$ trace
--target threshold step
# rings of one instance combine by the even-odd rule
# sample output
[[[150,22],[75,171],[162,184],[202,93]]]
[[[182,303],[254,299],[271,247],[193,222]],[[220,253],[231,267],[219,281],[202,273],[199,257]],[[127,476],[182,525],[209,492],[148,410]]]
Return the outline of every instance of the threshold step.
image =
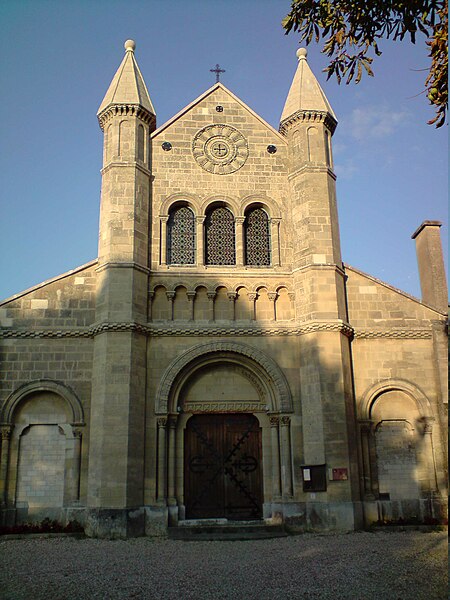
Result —
[[[208,523],[200,524],[197,520],[194,524],[188,524],[184,523],[174,527],[169,527],[168,532],[169,539],[189,541],[242,540],[266,539],[284,537],[288,535],[282,525],[273,525],[262,523],[238,523],[216,524]]]

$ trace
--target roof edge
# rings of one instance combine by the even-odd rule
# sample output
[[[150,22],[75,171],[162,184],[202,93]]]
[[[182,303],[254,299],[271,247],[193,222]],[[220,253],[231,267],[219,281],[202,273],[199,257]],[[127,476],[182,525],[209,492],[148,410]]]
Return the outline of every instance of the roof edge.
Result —
[[[40,283],[33,286],[23,291],[16,294],[5,299],[0,301],[0,306],[7,303],[17,299],[32,292],[45,286],[87,269],[92,266],[98,263],[98,258],[97,258],[71,270]]]
[[[425,307],[442,316],[447,317],[447,315],[445,312],[441,312],[436,308],[430,305],[425,303],[418,298],[375,277],[357,268],[347,264],[348,263],[343,263],[344,267],[344,270],[349,270],[367,278],[372,281],[383,286],[390,290],[395,292]]]
[[[209,95],[218,89],[222,89],[227,93],[246,110],[266,127],[272,131],[277,137],[287,145],[287,141],[285,137],[277,131],[277,130],[254,111],[242,100],[238,97],[220,82],[218,82],[204,92],[189,104],[182,109],[167,121],[155,130],[151,135],[152,138],[157,136],[174,122],[185,114],[196,105],[203,100]]]

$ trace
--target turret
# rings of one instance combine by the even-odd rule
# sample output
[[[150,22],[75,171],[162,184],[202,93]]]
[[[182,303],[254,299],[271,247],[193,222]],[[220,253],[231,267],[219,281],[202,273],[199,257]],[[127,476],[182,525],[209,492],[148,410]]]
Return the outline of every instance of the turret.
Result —
[[[346,314],[343,287],[343,277],[336,203],[335,175],[333,171],[331,141],[337,122],[331,106],[307,62],[307,50],[301,47],[297,52],[298,66],[281,117],[280,132],[286,136],[289,144],[289,165],[294,236],[294,260],[293,269],[303,294],[296,294],[297,316],[301,321],[319,318],[337,318],[346,320]],[[319,294],[316,286],[313,290],[309,273],[312,269],[323,269],[323,277],[329,281],[321,284],[337,287],[332,294]]]
[[[99,260],[97,269],[96,310],[97,326],[94,339],[88,489],[89,518],[87,524],[88,535],[103,537],[110,529],[112,519],[117,536],[142,535],[144,529],[143,498],[144,464],[143,451],[145,436],[146,357],[147,339],[141,328],[147,317],[147,307],[151,174],[149,168],[151,152],[150,133],[155,129],[155,112],[134,55],[135,43],[129,39],[125,44],[126,54],[99,108],[98,117],[104,136],[99,242]]]
[[[155,128],[156,121],[155,112],[148,92],[134,55],[135,45],[134,41],[129,40],[125,42],[126,54],[113,79],[97,113],[100,126],[104,133],[104,139],[99,239],[99,270],[126,266],[146,273],[148,268],[149,229],[148,225],[149,215],[150,180],[149,161],[151,150],[150,134]],[[122,310],[120,318],[116,311],[114,318],[123,320],[129,318],[145,317],[146,307],[140,306],[138,315],[132,314],[133,310],[123,297],[122,309],[129,309],[126,313]],[[112,305],[106,307],[107,297],[98,303],[98,320],[112,317]],[[108,284],[101,289],[107,293]],[[128,285],[129,293],[132,288]]]
[[[331,139],[337,123],[333,110],[306,60],[307,50],[302,48],[297,51],[299,62],[281,117],[280,130],[287,138],[289,150],[289,176],[293,239],[293,275],[296,319],[300,325],[306,325],[311,333],[301,339],[301,361],[299,376],[301,388],[303,446],[303,463],[312,466],[343,464],[350,471],[350,465],[357,463],[354,448],[354,402],[351,381],[348,375],[351,371],[345,291],[344,274],[341,257],[336,202],[335,177],[332,167]],[[356,499],[359,493],[357,477],[355,471],[340,491],[330,486],[327,492],[328,502],[336,501],[338,493],[349,502]],[[339,444],[330,440],[330,430]]]

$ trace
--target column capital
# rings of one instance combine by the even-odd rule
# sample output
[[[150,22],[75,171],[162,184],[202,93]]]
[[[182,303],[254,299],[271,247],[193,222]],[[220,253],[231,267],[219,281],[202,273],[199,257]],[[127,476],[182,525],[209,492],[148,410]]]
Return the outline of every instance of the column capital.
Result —
[[[358,420],[358,423],[362,432],[369,433],[371,433],[373,429],[373,425],[374,425],[373,421],[369,419],[365,419],[363,420]]]
[[[256,300],[258,297],[258,293],[254,292],[250,292],[252,293],[248,293],[248,299],[252,301]]]
[[[435,418],[431,416],[424,416],[419,419],[420,426],[421,424],[423,434],[431,434],[433,429],[433,424],[435,420]]]
[[[291,418],[288,416],[281,416],[280,419],[280,424],[282,427],[286,427],[290,425]]]
[[[166,295],[169,301],[173,301],[174,297],[175,299],[176,292],[174,291],[166,291]]]
[[[158,428],[166,428],[168,421],[167,417],[159,417],[161,418],[157,418],[157,424]]]
[[[214,300],[216,296],[216,292],[207,292],[207,296],[210,301],[213,301]]]
[[[274,428],[278,428],[280,419],[279,418],[278,416],[270,416],[269,418],[270,426]]]
[[[167,222],[169,218],[169,216],[160,216],[159,218],[161,223],[167,223]]]
[[[243,224],[245,221],[245,217],[243,216],[239,216],[235,217],[235,223],[238,224]]]
[[[186,292],[187,297],[189,301],[193,301],[195,299],[196,295],[196,291],[190,291]]]
[[[9,424],[7,425],[2,425],[0,428],[0,439],[5,440],[10,440],[14,426],[15,425]]]
[[[199,224],[203,224],[206,218],[206,215],[197,215],[195,218],[196,223]]]
[[[167,420],[168,425],[169,429],[175,429],[177,424],[177,419],[178,419],[177,415],[171,415]]]
[[[269,300],[274,301],[277,299],[278,295],[278,293],[276,292],[268,292],[267,297],[268,295]]]
[[[227,292],[227,296],[230,301],[235,301],[237,297],[237,292]]]

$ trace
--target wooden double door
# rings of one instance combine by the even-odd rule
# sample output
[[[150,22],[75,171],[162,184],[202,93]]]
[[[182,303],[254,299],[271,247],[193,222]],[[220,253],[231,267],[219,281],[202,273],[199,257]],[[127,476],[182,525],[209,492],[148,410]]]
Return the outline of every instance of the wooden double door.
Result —
[[[184,466],[186,519],[211,518],[227,518],[231,520],[250,520],[262,518],[262,474],[261,431],[258,421],[253,415],[243,414],[204,414],[191,416],[185,431]]]

